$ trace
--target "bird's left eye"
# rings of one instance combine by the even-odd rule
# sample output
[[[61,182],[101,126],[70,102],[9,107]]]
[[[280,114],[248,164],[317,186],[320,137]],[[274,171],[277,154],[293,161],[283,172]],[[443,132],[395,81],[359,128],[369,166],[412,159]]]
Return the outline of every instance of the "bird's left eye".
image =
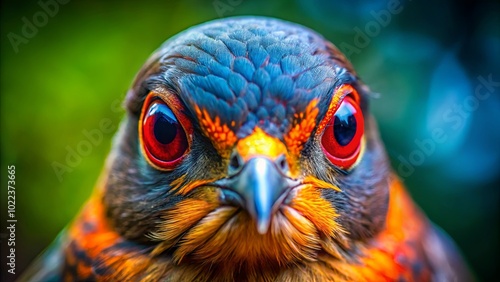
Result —
[[[189,146],[185,130],[171,109],[160,98],[146,99],[143,111],[141,135],[143,149],[149,160],[161,169],[172,169],[179,164],[186,152]]]
[[[321,141],[322,148],[325,155],[333,164],[342,169],[349,169],[356,161],[359,155],[361,147],[361,141],[364,130],[364,121],[362,113],[357,103],[350,96],[346,96],[325,128]]]

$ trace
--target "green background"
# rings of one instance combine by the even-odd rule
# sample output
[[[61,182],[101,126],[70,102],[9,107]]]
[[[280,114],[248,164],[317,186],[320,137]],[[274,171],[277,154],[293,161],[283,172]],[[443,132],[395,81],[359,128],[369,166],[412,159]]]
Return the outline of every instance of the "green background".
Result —
[[[372,102],[372,111],[379,123],[381,133],[394,167],[400,173],[413,197],[431,219],[445,230],[455,239],[479,279],[487,281],[498,275],[499,247],[499,222],[498,209],[500,158],[500,132],[498,123],[500,110],[499,88],[495,86],[487,99],[461,113],[453,110],[470,102],[475,88],[481,84],[478,75],[500,82],[500,64],[499,3],[470,4],[453,1],[401,1],[401,12],[377,22],[376,18],[388,5],[386,1],[258,1],[236,0],[204,1],[88,1],[74,0],[58,6],[58,10],[17,46],[12,45],[13,34],[23,36],[24,17],[32,23],[43,7],[37,2],[3,1],[1,9],[1,226],[6,222],[7,165],[16,165],[16,238],[17,274],[27,266],[73,218],[90,194],[105,160],[114,133],[101,131],[103,138],[86,149],[82,144],[89,140],[85,133],[100,130],[100,123],[108,121],[115,130],[124,113],[116,107],[124,96],[134,76],[151,53],[166,39],[190,26],[221,17],[240,15],[266,15],[300,23],[318,31],[345,51],[348,46],[355,47],[349,57],[363,80],[379,95]],[[437,127],[447,135],[446,141],[425,151],[416,145],[431,137]],[[5,264],[5,228],[2,226],[2,281],[13,279],[3,271]],[[67,161],[68,151],[80,149],[86,151],[79,159]],[[53,163],[67,165],[70,170],[57,174]],[[414,172],[409,173],[400,166],[413,162]],[[443,118],[443,112],[453,111],[453,121]],[[370,36],[360,46],[360,31]]]

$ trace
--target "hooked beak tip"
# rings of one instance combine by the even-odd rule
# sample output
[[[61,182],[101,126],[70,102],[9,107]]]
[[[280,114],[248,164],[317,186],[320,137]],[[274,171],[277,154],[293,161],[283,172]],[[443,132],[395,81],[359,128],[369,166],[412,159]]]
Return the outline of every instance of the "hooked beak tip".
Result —
[[[262,235],[266,234],[269,229],[270,225],[270,219],[262,219],[257,222],[257,229],[258,233]]]
[[[258,156],[250,159],[244,164],[239,171],[219,184],[224,186],[236,193],[241,197],[241,206],[245,208],[256,224],[257,230],[259,234],[263,235],[267,233],[270,227],[273,216],[286,195],[287,191],[296,184],[297,181],[287,177],[288,167],[280,167],[275,161],[266,157]]]

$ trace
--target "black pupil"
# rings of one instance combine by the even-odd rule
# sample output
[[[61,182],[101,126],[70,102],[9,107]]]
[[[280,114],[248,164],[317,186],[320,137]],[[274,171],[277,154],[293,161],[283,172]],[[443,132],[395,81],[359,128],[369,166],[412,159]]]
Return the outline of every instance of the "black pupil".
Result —
[[[167,116],[160,114],[159,114],[155,121],[154,128],[154,135],[157,141],[163,144],[169,144],[173,141],[176,136],[177,132],[177,124],[175,120],[173,120]]]
[[[351,142],[356,133],[357,125],[356,119],[353,112],[349,108],[348,106],[344,106],[343,109],[339,109],[335,116],[334,122],[334,126],[333,130],[334,132],[334,136],[339,145],[345,146]]]

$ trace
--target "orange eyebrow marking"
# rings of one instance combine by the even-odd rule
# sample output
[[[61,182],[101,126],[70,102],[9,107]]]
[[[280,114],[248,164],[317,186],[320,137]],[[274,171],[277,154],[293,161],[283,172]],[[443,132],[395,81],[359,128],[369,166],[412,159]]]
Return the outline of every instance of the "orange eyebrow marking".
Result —
[[[357,92],[354,87],[348,84],[344,84],[337,88],[334,93],[328,109],[325,115],[319,125],[317,131],[318,133],[322,133],[327,124],[329,123],[335,112],[340,105],[344,97],[350,94],[353,94],[353,97],[356,102],[359,103],[359,96]],[[318,134],[319,137],[322,134]]]
[[[266,133],[260,128],[256,127],[253,133],[238,142],[236,148],[242,158],[246,161],[252,157],[257,155],[266,156],[274,160],[275,159],[282,155],[287,155],[287,150],[284,144],[278,139],[274,137],[270,136]]]
[[[316,118],[320,110],[317,107],[318,99],[313,99],[306,108],[305,112],[296,113],[294,117],[295,118],[292,127],[289,132],[284,138],[285,142],[287,145],[291,153],[296,156],[300,154],[304,144],[309,138],[316,124]]]
[[[201,127],[205,135],[210,138],[214,146],[219,153],[223,156],[229,156],[229,150],[235,143],[237,139],[235,133],[225,124],[221,124],[220,117],[215,117],[215,119],[212,119],[206,109],[201,110],[199,106],[195,106],[195,111]],[[235,122],[233,121],[230,125],[234,126]]]

